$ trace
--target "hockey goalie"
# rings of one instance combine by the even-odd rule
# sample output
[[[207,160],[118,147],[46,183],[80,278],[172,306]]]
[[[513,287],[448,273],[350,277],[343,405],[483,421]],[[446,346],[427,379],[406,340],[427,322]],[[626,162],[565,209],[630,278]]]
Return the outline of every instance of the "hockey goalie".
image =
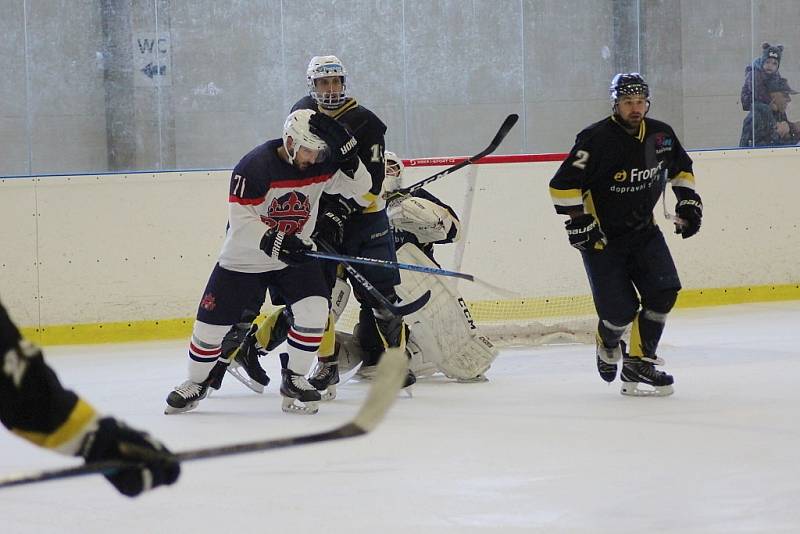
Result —
[[[453,279],[405,270],[401,272],[401,285],[395,289],[402,299],[410,299],[429,289],[432,295],[428,304],[417,312],[405,318],[407,329],[407,348],[411,369],[419,379],[440,372],[448,377],[463,382],[486,381],[485,374],[498,354],[497,350],[486,336],[482,334],[472,319],[468,306],[458,292]],[[456,211],[422,188],[408,195],[392,195],[402,187],[403,163],[395,153],[385,151],[386,175],[384,186],[389,203],[387,211],[394,232],[398,261],[432,267],[439,267],[433,256],[434,245],[456,242],[460,237],[461,227]],[[337,332],[337,347],[340,373],[346,373],[360,363],[359,349],[349,334]],[[338,300],[334,290],[333,304]]]

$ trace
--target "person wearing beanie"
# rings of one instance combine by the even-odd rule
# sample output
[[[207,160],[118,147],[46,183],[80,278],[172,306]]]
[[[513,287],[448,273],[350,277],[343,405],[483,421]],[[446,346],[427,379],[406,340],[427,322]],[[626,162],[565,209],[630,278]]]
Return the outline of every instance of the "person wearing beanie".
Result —
[[[780,79],[779,68],[784,47],[780,45],[773,45],[763,42],[761,55],[753,60],[752,64],[747,66],[745,70],[745,80],[741,90],[740,102],[744,111],[751,111],[754,100],[769,106],[771,99],[767,86],[768,81]]]

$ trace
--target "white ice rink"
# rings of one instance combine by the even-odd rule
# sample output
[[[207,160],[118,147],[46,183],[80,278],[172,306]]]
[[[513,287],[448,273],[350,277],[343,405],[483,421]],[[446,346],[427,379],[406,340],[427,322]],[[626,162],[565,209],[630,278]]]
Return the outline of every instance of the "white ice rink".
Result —
[[[275,532],[405,532],[681,532],[800,532],[800,302],[757,304],[675,312],[668,323],[660,353],[676,380],[676,394],[667,398],[630,398],[619,395],[617,382],[607,387],[596,374],[592,346],[580,345],[504,350],[489,373],[489,384],[459,384],[436,379],[417,384],[413,399],[400,397],[382,425],[367,437],[185,464],[179,483],[132,500],[118,495],[99,475],[0,491],[0,533],[98,532],[184,533]],[[150,431],[176,450],[307,433],[334,427],[353,416],[369,386],[353,381],[340,388],[340,399],[322,406],[318,416],[304,417],[280,412],[276,361],[264,361],[274,383],[259,397],[228,376],[222,390],[188,414],[163,416],[164,399],[172,386],[184,380],[185,342],[51,348],[45,353],[64,381],[102,409]],[[0,434],[0,474],[68,465],[71,460],[31,446],[6,432]]]

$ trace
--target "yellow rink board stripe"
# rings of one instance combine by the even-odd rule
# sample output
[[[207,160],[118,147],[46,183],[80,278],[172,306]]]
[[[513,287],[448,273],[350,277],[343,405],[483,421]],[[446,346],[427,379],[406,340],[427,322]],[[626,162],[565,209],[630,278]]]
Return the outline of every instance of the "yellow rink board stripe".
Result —
[[[82,324],[54,325],[37,328],[21,328],[25,337],[41,345],[114,343],[188,338],[191,333],[193,318]],[[591,297],[587,295],[561,297],[540,297],[516,300],[489,300],[470,302],[469,306],[474,320],[478,323],[522,320],[563,316],[594,315]],[[716,306],[756,302],[800,300],[800,283],[792,284],[681,290],[676,307],[686,308]]]

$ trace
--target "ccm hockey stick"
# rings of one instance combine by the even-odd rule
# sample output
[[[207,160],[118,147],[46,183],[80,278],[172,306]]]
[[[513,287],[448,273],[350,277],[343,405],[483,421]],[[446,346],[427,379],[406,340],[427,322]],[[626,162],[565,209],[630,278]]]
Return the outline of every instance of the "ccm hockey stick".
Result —
[[[326,260],[335,261],[343,263],[347,262],[365,264],[391,269],[399,269],[426,273],[434,275],[445,276],[463,279],[480,285],[499,295],[509,298],[517,298],[521,296],[517,293],[487,282],[470,274],[447,270],[426,266],[362,257],[357,257],[328,253],[316,252],[308,251],[306,255]],[[419,298],[426,297],[430,297],[429,290]]]
[[[354,263],[370,265],[393,269],[400,269],[427,273],[435,275],[452,277],[464,279],[470,281],[475,281],[475,277],[469,274],[430,267],[379,259],[341,255],[331,252],[320,252],[308,251],[305,255],[321,259],[346,263]]]
[[[367,395],[358,412],[352,420],[332,430],[292,437],[271,439],[230,445],[189,450],[171,455],[165,455],[146,449],[142,449],[131,445],[121,444],[122,452],[128,451],[133,455],[137,454],[151,461],[162,459],[176,460],[180,462],[205,459],[305,445],[360,436],[372,431],[383,419],[392,405],[405,380],[408,366],[408,360],[404,352],[397,348],[389,348],[381,358],[376,369],[376,375]],[[111,473],[120,469],[144,466],[139,462],[104,461],[71,468],[49,470],[0,478],[0,489],[52,480],[76,477],[87,475]]]
[[[346,271],[352,277],[374,298],[379,302],[381,306],[392,314],[398,317],[413,314],[424,306],[429,300],[431,296],[430,290],[426,290],[420,297],[415,300],[404,305],[397,305],[392,303],[383,295],[360,273],[348,263],[355,260],[368,260],[368,258],[357,258],[335,254],[335,251],[331,245],[322,240],[318,239],[316,244],[328,253],[322,253],[310,251],[304,253],[308,256],[323,259],[334,259],[344,265]],[[380,265],[385,260],[373,260]],[[373,263],[369,261],[357,261],[360,263]]]
[[[490,154],[496,150],[506,136],[516,123],[519,117],[517,114],[510,114],[506,118],[487,148],[463,161],[444,170],[437,174],[420,181],[407,187],[399,189],[391,194],[389,198],[404,195],[408,195],[430,183],[473,163]]]

